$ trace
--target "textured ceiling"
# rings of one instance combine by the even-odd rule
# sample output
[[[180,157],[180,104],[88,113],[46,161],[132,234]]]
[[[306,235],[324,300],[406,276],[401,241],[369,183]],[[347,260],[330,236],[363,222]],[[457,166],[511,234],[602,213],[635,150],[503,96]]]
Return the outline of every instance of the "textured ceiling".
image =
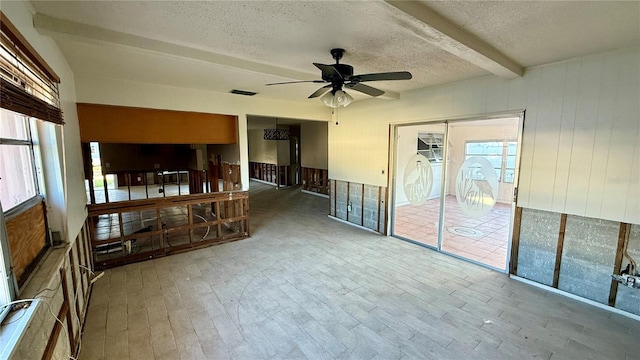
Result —
[[[622,47],[636,45],[640,42],[640,1],[453,1],[442,2],[425,2],[431,8],[486,41],[517,62],[526,67],[544,64]]]
[[[268,82],[319,78],[319,72],[311,62],[333,63],[328,50],[338,46],[348,50],[341,62],[353,65],[356,73],[364,73],[407,70],[413,73],[414,80],[370,83],[382,89],[399,92],[491,74],[486,70],[431,44],[410,22],[415,21],[410,14],[390,10],[390,5],[377,1],[284,1],[75,1],[71,2],[33,1],[37,13],[63,20],[118,32],[97,38],[84,29],[67,32],[54,27],[45,30],[58,42],[74,72],[225,92],[233,88],[257,91],[260,96],[302,101],[317,88],[317,84],[305,84],[265,87]],[[640,43],[640,2],[477,2],[447,2],[423,2],[429,7],[522,66],[537,65],[586,54]],[[183,55],[179,48],[171,49],[173,45],[231,57],[227,63]],[[162,41],[167,51],[145,48],[145,42]],[[136,45],[121,43],[121,33],[135,36]],[[263,71],[261,64],[279,71]],[[233,58],[239,64],[245,61],[250,65],[234,65]],[[357,100],[367,97],[354,94]]]

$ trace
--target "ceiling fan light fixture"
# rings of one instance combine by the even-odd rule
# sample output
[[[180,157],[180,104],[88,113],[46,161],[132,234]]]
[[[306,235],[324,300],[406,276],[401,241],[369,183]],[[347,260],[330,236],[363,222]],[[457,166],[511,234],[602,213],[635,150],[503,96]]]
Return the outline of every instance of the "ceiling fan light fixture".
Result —
[[[334,97],[336,102],[337,102],[338,106],[342,106],[346,107],[348,105],[354,100],[352,96],[342,90],[337,90]]]
[[[355,99],[347,93],[342,90],[337,90],[335,91],[328,92],[320,98],[323,102],[326,105],[333,108],[336,108],[340,106],[346,107],[348,105]]]
[[[334,108],[338,107],[339,105],[336,103],[334,93],[332,92],[328,92],[319,99],[327,106]]]

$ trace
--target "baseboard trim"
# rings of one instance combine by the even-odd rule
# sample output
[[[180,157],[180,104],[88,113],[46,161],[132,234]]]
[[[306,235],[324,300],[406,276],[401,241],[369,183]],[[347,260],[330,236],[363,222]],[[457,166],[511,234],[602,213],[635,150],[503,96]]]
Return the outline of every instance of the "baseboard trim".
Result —
[[[302,189],[301,188],[301,192],[304,193],[317,196],[327,198],[328,200],[329,196],[329,195],[324,194],[310,191]]]
[[[329,218],[345,224],[350,225],[354,227],[374,233],[379,235],[386,236],[372,229],[356,224],[352,223],[342,219],[336,217],[331,215],[328,215]]]
[[[514,275],[510,275],[510,278],[524,283],[533,286],[540,288],[547,291],[567,297],[580,302],[585,303],[604,310],[638,321],[640,321],[640,315],[633,314],[617,308],[610,306],[588,299],[555,288],[533,281]]]

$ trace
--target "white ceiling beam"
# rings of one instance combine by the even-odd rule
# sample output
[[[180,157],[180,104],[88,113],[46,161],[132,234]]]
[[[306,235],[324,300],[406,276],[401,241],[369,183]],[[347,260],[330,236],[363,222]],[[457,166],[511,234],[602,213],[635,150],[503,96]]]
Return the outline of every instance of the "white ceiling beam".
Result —
[[[33,16],[34,27],[40,34],[53,37],[65,37],[106,42],[180,57],[198,60],[227,67],[260,74],[265,74],[280,77],[287,80],[311,80],[319,78],[318,74],[312,74],[243,59],[185,46],[157,40],[89,25],[66,20],[38,13]],[[399,93],[391,91],[386,91],[378,98],[396,99],[400,97]]]
[[[487,43],[458,25],[445,18],[422,3],[415,1],[395,1],[385,0],[384,6],[405,22],[403,25],[417,36],[427,42],[460,58],[501,77],[508,78],[522,77],[524,71],[523,67]]]

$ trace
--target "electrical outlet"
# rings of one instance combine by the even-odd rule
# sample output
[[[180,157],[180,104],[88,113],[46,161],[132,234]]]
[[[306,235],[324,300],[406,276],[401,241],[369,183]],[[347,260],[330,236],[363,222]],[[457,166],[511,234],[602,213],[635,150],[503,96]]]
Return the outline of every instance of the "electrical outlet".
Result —
[[[351,212],[352,210],[352,203],[349,203],[347,207],[348,212]]]

